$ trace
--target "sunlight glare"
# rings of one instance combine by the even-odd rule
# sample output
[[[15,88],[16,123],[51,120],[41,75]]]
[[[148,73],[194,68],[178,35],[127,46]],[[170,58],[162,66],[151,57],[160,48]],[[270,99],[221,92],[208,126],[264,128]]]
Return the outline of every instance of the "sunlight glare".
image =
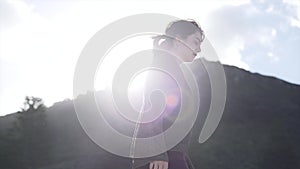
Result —
[[[111,49],[107,55],[106,55],[101,64],[99,63],[97,72],[95,78],[94,88],[96,91],[100,90],[104,90],[108,88],[111,88],[113,78],[118,68],[121,64],[123,62],[129,57],[134,54],[141,51],[151,49],[152,47],[152,41],[151,37],[154,35],[144,35],[142,36],[138,36],[132,37],[121,42]],[[138,84],[141,80],[139,76],[135,76],[140,80],[134,80],[134,82],[135,83],[131,84],[137,87],[143,84]]]

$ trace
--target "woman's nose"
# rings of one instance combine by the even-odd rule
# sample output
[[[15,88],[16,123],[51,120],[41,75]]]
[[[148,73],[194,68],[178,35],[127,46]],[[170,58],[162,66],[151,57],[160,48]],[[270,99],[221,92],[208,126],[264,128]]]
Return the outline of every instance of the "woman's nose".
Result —
[[[202,52],[201,51],[201,48],[199,47],[197,48],[196,48],[195,52],[198,53]]]

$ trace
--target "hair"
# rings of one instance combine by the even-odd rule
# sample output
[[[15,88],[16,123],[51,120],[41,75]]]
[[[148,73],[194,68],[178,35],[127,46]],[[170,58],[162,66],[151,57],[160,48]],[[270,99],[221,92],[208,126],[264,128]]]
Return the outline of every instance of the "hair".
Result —
[[[182,40],[186,38],[190,35],[195,33],[198,32],[201,34],[201,42],[204,40],[205,36],[203,31],[197,22],[189,19],[190,20],[177,20],[169,23],[165,31],[165,33],[164,35],[160,35],[153,37],[154,41],[153,42],[153,46],[157,48],[164,47],[164,46],[172,44],[174,40],[178,40],[176,38],[180,39]],[[161,40],[165,40],[164,41],[161,45],[160,42]]]

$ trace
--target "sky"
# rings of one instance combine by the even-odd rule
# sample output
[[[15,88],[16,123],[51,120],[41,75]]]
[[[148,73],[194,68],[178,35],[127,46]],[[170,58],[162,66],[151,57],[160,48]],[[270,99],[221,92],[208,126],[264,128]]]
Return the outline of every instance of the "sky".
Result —
[[[181,0],[171,1],[99,1],[91,0],[85,1],[81,0],[73,1],[68,0],[62,1],[55,0],[51,1],[25,0],[1,0],[0,6],[0,116],[19,111],[23,105],[26,96],[34,96],[42,98],[48,107],[54,103],[66,99],[72,99],[74,70],[81,51],[89,39],[98,31],[105,26],[126,16],[144,13],[157,13],[171,15],[183,19],[194,19],[200,24],[222,63],[229,65],[233,65],[251,72],[254,72],[269,76],[273,76],[294,84],[300,84],[300,30],[300,1],[296,0],[237,0],[195,1],[191,0],[185,1]],[[147,42],[142,45],[137,46],[143,37],[129,39],[113,50],[131,53],[147,47],[151,44]],[[133,48],[128,48],[129,44],[135,44]],[[105,77],[108,82],[110,77]],[[114,67],[114,64],[107,67]]]

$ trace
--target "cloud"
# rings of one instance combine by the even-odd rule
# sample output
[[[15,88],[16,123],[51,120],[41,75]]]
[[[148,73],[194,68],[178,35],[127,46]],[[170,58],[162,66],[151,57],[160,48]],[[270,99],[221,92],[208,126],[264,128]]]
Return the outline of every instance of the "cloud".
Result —
[[[283,2],[289,5],[291,9],[292,10],[293,10],[295,14],[289,18],[292,26],[296,26],[296,27],[300,28],[300,4],[298,0],[283,0]]]
[[[14,4],[11,3],[7,1],[0,1],[0,31],[4,30],[2,29],[7,29],[13,26],[22,20],[22,16],[18,13],[14,5]]]
[[[259,72],[263,74],[275,76],[287,80],[291,82],[300,84],[300,73],[295,73],[299,70],[300,62],[294,62],[299,60],[299,48],[294,44],[300,44],[300,30],[298,26],[299,22],[299,11],[300,7],[292,3],[288,3],[278,0],[270,1],[254,0],[246,4],[235,6],[227,5],[213,12],[208,18],[206,30],[208,37],[214,46],[219,56],[222,63],[233,65],[255,72]],[[295,74],[292,76],[285,70],[288,68]]]

